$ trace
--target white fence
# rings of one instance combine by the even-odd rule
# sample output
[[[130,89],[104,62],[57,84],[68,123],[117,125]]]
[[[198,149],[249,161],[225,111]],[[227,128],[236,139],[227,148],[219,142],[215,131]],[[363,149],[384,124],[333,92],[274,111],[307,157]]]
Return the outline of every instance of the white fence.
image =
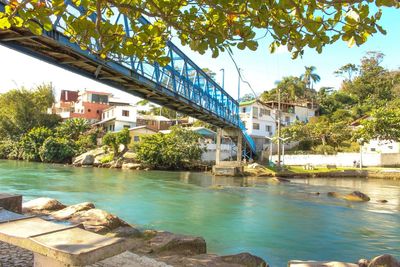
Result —
[[[360,161],[360,153],[339,153],[335,155],[285,155],[282,160],[285,165],[304,165],[308,164],[317,165],[334,165],[338,166],[349,167],[353,166],[353,162],[356,161],[356,162]],[[363,166],[400,166],[400,153],[381,154],[377,153],[362,153],[362,162]],[[277,162],[277,154],[272,157],[272,162]]]

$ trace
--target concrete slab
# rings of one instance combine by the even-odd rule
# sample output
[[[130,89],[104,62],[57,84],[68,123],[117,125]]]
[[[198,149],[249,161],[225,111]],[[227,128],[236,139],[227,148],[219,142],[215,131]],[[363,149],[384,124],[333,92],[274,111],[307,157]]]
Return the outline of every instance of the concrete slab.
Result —
[[[212,171],[213,175],[218,176],[240,176],[242,175],[244,171],[244,167],[225,166],[220,166],[214,165],[212,169]]]
[[[4,193],[0,193],[0,207],[2,207],[5,209],[18,213],[22,213],[22,196],[20,195],[15,195]]]
[[[79,226],[71,226],[54,223],[38,218],[31,218],[29,217],[21,218],[17,216],[18,214],[1,210],[5,218],[11,218],[16,220],[0,222],[0,240],[19,247],[32,251],[35,255],[35,266],[82,266],[92,264],[121,253],[132,248],[134,244],[132,240],[121,238],[110,238],[81,229]]]
[[[288,267],[358,267],[358,264],[351,263],[347,263],[334,261],[305,261],[293,260],[288,262]]]
[[[132,248],[132,243],[129,239],[117,238],[110,238],[78,228],[70,229],[53,233],[32,238],[31,240],[36,243],[33,247],[32,251],[57,260],[67,265],[80,266],[91,264],[121,253]]]

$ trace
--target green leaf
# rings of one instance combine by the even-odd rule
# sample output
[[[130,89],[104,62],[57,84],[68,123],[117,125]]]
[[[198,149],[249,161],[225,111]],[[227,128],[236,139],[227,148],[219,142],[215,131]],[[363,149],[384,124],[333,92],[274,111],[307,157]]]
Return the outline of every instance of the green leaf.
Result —
[[[41,26],[35,22],[33,21],[27,21],[25,24],[25,25],[30,31],[36,35],[42,35],[42,33],[43,31]]]
[[[5,18],[1,18],[0,21],[0,29],[3,30],[9,29],[11,27],[11,23],[9,21],[7,17],[3,17]]]

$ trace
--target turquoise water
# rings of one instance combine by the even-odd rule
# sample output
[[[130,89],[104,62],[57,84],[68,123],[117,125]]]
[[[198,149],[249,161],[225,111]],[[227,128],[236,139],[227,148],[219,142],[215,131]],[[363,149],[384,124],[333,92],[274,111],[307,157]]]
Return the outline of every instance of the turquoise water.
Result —
[[[322,179],[296,180],[288,184],[272,185],[260,180],[235,178],[215,178],[207,174],[183,172],[130,171],[86,168],[76,168],[54,165],[9,161],[0,161],[0,192],[16,193],[24,195],[25,200],[43,196],[56,198],[67,204],[72,204],[85,201],[92,201],[98,207],[114,213],[130,223],[146,227],[166,230],[179,233],[203,236],[207,242],[209,252],[223,254],[248,251],[262,257],[273,266],[285,266],[289,259],[337,260],[356,261],[360,258],[370,258],[376,255],[387,253],[400,257],[400,181],[349,179]],[[351,203],[326,197],[327,191],[348,192],[356,189],[366,193],[373,199],[368,203]],[[385,204],[377,203],[380,198],[390,201]],[[222,185],[222,189],[212,189],[216,185]],[[318,197],[314,192],[322,192]]]

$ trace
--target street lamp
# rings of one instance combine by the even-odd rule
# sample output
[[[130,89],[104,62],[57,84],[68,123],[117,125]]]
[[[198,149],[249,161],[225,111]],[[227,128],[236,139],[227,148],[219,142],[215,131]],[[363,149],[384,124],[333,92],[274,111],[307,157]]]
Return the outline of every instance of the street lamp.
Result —
[[[223,68],[219,70],[222,71],[222,89],[224,89],[224,85],[225,75],[225,69]]]
[[[242,69],[240,68],[238,68],[238,101],[240,101],[240,87],[241,77],[241,73]]]
[[[272,151],[273,141],[277,138],[272,138],[268,136],[264,136],[269,140],[270,140],[270,146],[269,151],[270,149],[269,158],[269,162],[272,162]]]

